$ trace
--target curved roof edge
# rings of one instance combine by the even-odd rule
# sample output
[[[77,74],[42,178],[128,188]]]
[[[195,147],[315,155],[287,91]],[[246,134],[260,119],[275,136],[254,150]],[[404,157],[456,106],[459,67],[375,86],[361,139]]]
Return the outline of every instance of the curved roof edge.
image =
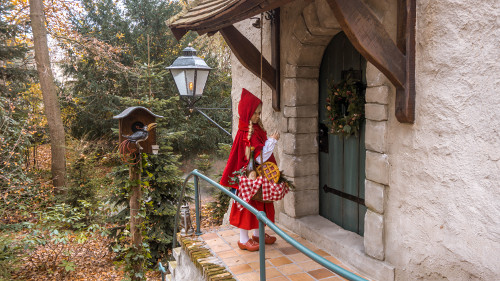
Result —
[[[169,19],[167,24],[178,41],[190,30],[196,31],[201,35],[207,33],[215,33],[219,30],[240,21],[256,15],[279,7],[295,0],[207,0],[196,2],[192,6]]]
[[[152,115],[157,118],[163,118],[163,116],[155,114],[148,109],[142,106],[132,106],[134,107],[129,107],[119,114],[113,117],[113,119],[121,119],[127,117],[129,114],[138,109],[142,109],[146,111]]]

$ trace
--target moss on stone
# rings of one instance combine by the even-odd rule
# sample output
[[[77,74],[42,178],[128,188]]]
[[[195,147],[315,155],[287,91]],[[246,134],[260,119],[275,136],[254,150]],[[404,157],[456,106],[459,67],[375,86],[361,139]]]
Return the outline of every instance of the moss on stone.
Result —
[[[188,255],[195,266],[197,268],[202,272],[206,280],[213,281],[235,281],[235,279],[231,273],[223,266],[213,262],[218,260],[210,251],[207,247],[206,243],[197,239],[196,237],[178,237],[182,248]]]

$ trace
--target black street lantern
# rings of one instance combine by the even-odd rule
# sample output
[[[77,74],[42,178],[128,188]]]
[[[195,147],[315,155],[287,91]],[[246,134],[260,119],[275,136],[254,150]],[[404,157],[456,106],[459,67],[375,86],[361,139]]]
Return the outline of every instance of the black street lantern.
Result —
[[[182,52],[182,56],[178,57],[171,66],[167,67],[173,76],[181,97],[201,97],[203,93],[209,73],[212,68],[209,67],[202,58],[196,56],[197,51],[191,47],[186,47]]]
[[[194,104],[201,99],[207,80],[209,73],[212,68],[209,67],[202,58],[196,56],[197,50],[189,46],[184,49],[181,56],[176,59],[171,66],[167,67],[170,71],[173,77],[181,97],[186,97],[185,100],[190,110],[196,110],[211,122],[231,137],[231,134],[213,120],[199,108],[195,107]]]

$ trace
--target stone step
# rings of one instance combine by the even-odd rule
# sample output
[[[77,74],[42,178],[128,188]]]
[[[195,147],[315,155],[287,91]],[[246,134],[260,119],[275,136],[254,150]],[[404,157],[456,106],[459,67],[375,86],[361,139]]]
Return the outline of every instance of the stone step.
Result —
[[[169,261],[168,264],[168,268],[171,276],[169,280],[175,280],[175,270],[177,267],[177,262],[175,261]]]
[[[181,247],[176,247],[178,248],[174,248],[172,254],[174,258],[178,263],[179,261],[179,256],[181,251]]]

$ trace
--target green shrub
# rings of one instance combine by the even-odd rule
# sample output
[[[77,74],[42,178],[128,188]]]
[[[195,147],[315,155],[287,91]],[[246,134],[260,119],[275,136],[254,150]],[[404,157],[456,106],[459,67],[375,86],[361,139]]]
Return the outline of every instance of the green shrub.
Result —
[[[173,154],[170,147],[166,146],[167,139],[160,140],[160,153],[157,155],[149,155],[143,154],[143,171],[142,175],[143,195],[142,199],[143,205],[141,212],[143,215],[143,239],[145,247],[149,249],[151,257],[149,259],[150,264],[155,264],[158,259],[165,255],[171,247],[173,235],[173,230],[177,204],[183,182],[182,173],[179,169],[179,156]],[[128,165],[123,165],[114,169],[112,174],[114,179],[115,192],[109,201],[114,204],[120,209],[112,218],[112,222],[118,225],[111,234],[117,241],[115,248],[125,253],[129,254],[129,249],[126,249],[124,241],[128,241],[129,213],[130,215],[129,202],[130,185]],[[190,188],[187,193],[192,192]],[[144,257],[147,254],[141,253]],[[119,237],[125,235],[125,237]]]
[[[19,245],[15,243],[8,237],[0,236],[0,281],[7,280],[11,280],[11,274],[13,270],[15,264],[17,263],[21,249]]]

